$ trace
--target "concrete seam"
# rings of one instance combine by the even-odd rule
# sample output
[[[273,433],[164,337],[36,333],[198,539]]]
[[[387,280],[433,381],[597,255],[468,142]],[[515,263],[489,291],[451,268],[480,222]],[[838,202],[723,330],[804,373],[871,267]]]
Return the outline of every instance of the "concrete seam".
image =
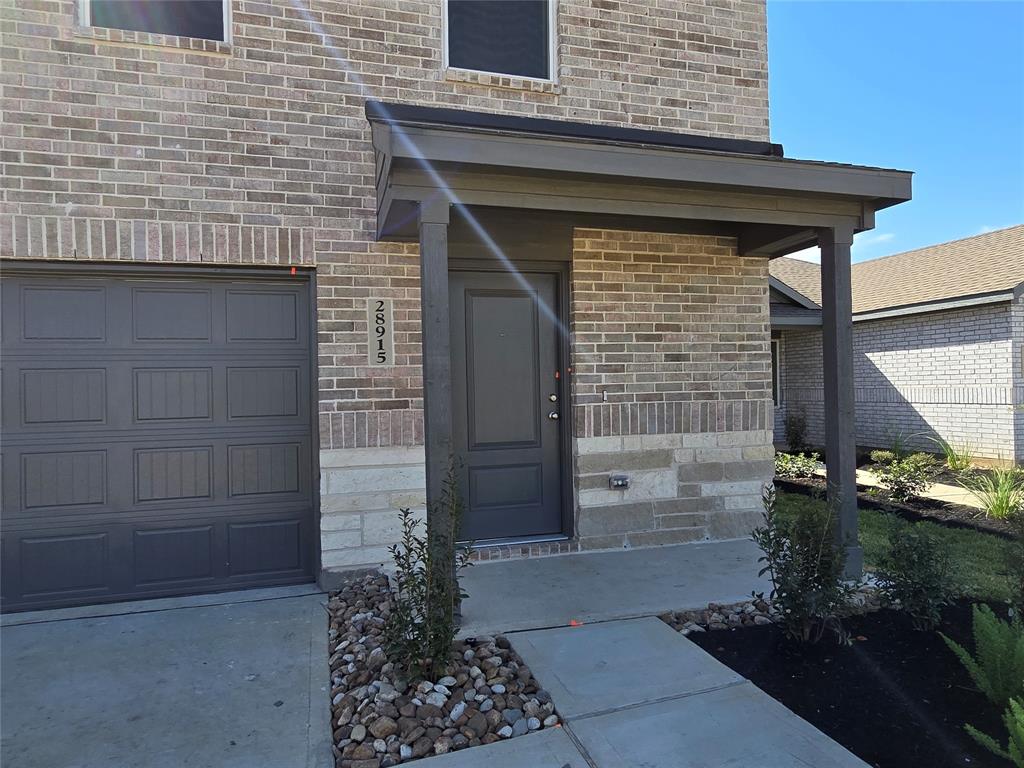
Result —
[[[643,707],[715,692],[751,683],[747,678],[742,678],[736,681],[696,691],[677,694],[672,694],[642,702],[624,705],[596,711],[572,717],[573,721],[587,719],[604,715],[626,711]]]
[[[581,741],[574,732],[568,723],[563,722],[563,730],[586,763],[591,768],[600,768]]]

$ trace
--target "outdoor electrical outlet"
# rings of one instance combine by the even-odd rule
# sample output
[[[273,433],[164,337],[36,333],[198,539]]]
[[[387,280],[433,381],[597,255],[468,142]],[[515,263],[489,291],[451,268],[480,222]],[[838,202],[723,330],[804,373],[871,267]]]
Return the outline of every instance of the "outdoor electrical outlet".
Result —
[[[629,488],[629,477],[626,475],[611,475],[609,478],[609,485],[611,489],[621,490]]]

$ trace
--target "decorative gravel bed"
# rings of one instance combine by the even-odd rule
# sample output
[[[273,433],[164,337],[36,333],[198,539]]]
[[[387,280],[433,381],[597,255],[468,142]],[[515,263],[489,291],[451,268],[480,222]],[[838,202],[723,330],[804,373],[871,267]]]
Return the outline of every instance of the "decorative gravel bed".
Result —
[[[754,626],[767,626],[775,623],[777,611],[768,599],[754,599],[747,601],[724,605],[711,602],[706,609],[662,613],[659,618],[684,635]],[[880,610],[880,601],[876,590],[872,586],[866,585],[860,588],[854,597],[848,613],[854,615]]]
[[[333,744],[337,768],[385,768],[420,758],[524,735],[531,731],[560,726],[560,721],[550,697],[503,636],[479,637],[454,642],[447,673],[435,681],[408,682],[387,658],[382,647],[384,623],[390,611],[390,586],[385,575],[368,575],[331,594],[328,602]]]

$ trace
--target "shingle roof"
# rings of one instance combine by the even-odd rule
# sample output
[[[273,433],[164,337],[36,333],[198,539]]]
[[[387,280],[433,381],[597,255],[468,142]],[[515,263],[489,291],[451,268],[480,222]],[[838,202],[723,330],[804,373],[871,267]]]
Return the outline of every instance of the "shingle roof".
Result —
[[[1024,282],[1024,224],[989,233],[858,263],[852,266],[853,310],[855,314],[1010,290]],[[820,305],[820,269],[818,265],[789,258],[779,258],[770,263],[770,274]]]

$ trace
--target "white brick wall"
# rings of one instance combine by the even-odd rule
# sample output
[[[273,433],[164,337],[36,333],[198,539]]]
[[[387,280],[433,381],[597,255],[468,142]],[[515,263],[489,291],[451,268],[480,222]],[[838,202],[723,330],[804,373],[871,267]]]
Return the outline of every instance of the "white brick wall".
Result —
[[[1015,383],[1020,390],[1021,374],[1010,360],[1020,361],[1020,340],[1024,335],[1024,310],[1017,304],[1012,312],[1006,304],[854,323],[855,379],[858,445],[873,447],[890,445],[893,434],[916,435],[912,443],[921,449],[937,450],[924,434],[938,434],[954,444],[970,444],[979,457],[1011,459],[1015,453],[1015,420],[1018,433],[1024,433],[1023,418],[1014,415]],[[784,408],[776,417],[776,441],[785,441],[783,414],[802,409],[808,420],[808,442],[823,445],[821,330],[784,330],[783,374]]]

